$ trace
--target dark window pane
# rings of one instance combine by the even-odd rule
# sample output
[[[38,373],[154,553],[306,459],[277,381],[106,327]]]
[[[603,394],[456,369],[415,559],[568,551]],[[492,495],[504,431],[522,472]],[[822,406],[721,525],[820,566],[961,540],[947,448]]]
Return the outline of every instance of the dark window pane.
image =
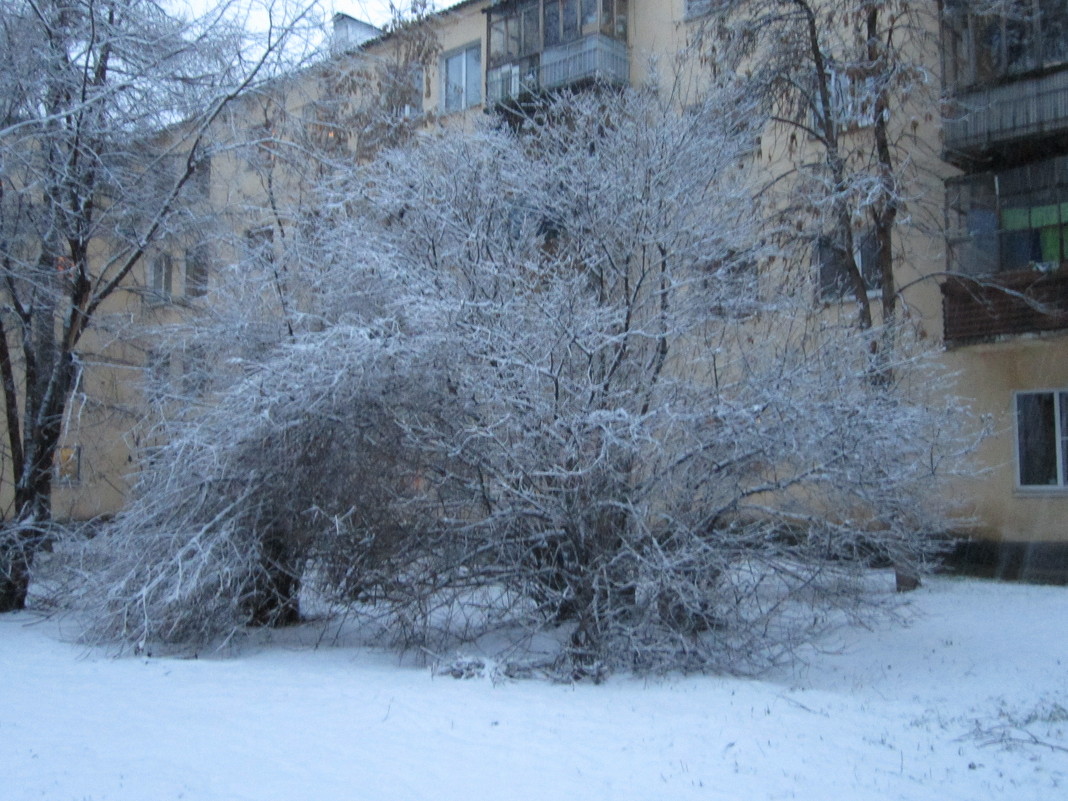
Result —
[[[1041,10],[1041,16],[1040,29],[1043,41],[1043,60],[1045,66],[1063,63],[1068,60],[1068,5],[1062,0],[1040,0]]]
[[[826,235],[818,238],[815,246],[814,259],[818,269],[820,296],[827,299],[845,297],[852,298],[854,293],[849,271],[847,253],[844,245],[831,236]],[[868,290],[878,289],[880,282],[877,241],[872,229],[854,232],[854,259]]]
[[[578,0],[562,0],[562,28],[563,30],[562,41],[566,42],[571,41],[578,37],[579,33],[578,6]]]
[[[1029,269],[1031,262],[1041,261],[1041,246],[1038,231],[1032,230],[1023,230],[1021,231],[1007,231],[1002,235],[1001,269],[1007,271]]]
[[[522,50],[521,45],[521,40],[520,19],[517,17],[510,17],[508,21],[508,39],[507,50],[508,56],[513,57],[518,56]]]
[[[506,48],[507,26],[505,19],[498,18],[494,18],[490,26],[489,41],[489,50],[491,62],[495,59],[504,57],[507,53]]]
[[[1017,395],[1017,426],[1019,469],[1019,481],[1021,486],[1048,486],[1057,484],[1057,449],[1053,393],[1028,393]]]
[[[596,24],[598,16],[598,0],[582,0],[582,22],[583,26]]]
[[[1068,483],[1068,392],[1061,392],[1058,397],[1059,403],[1058,403],[1061,438],[1060,444],[1061,464],[1061,472],[1062,482]]]
[[[546,47],[556,45],[560,43],[560,4],[559,0],[549,0],[545,3],[544,10],[544,38]]]
[[[539,6],[535,5],[525,9],[522,18],[523,27],[522,36],[523,41],[521,49],[523,53],[530,53],[539,51],[541,47],[540,14]]]
[[[205,245],[197,245],[186,252],[186,279],[185,294],[190,297],[200,297],[206,294],[208,280],[209,258],[209,248]]]
[[[971,275],[989,275],[998,271],[998,220],[996,210],[981,208],[973,208],[967,211],[967,230],[971,238],[971,245],[964,260],[956,266],[960,272]]]

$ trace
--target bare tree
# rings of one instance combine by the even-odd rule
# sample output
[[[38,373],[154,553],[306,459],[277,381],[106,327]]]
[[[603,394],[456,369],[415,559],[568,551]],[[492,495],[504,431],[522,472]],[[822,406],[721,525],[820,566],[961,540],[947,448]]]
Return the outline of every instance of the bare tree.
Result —
[[[135,642],[224,638],[245,624],[288,620],[298,581],[357,613],[385,614],[401,642],[433,647],[495,627],[560,636],[562,648],[544,668],[563,676],[599,675],[604,669],[754,669],[784,657],[835,609],[858,612],[867,565],[892,561],[921,569],[945,520],[936,493],[951,432],[946,409],[928,401],[928,381],[872,383],[855,327],[835,325],[757,270],[762,257],[749,168],[763,120],[741,93],[723,88],[685,111],[648,91],[565,96],[532,110],[519,125],[427,134],[322,183],[298,242],[318,270],[306,272],[306,327],[264,354],[197,419],[186,420],[145,472],[143,490],[110,530],[89,544],[95,564],[82,601],[97,611],[97,631]]]
[[[0,373],[4,403],[4,475],[14,486],[0,545],[0,612],[24,606],[32,555],[50,522],[53,467],[67,406],[81,372],[89,336],[153,244],[177,232],[178,212],[208,164],[207,135],[222,111],[261,77],[303,12],[280,17],[281,5],[273,9],[272,28],[257,42],[248,42],[228,17],[225,3],[192,22],[169,16],[165,4],[152,0],[12,0],[0,21],[0,194]]]
[[[347,173],[383,147],[404,145],[422,123],[423,74],[437,50],[433,28],[423,24],[427,5],[418,2],[404,15],[397,11],[383,38],[372,48],[333,50],[327,58],[274,80],[230,107],[217,126],[225,131],[214,139],[238,174],[226,206],[213,205],[212,232],[233,263],[220,265],[205,302],[188,304],[164,324],[148,327],[155,361],[177,368],[145,371],[146,394],[154,410],[137,428],[148,468],[141,477],[133,512],[119,517],[148,531],[226,507],[233,516],[217,534],[240,530],[245,571],[230,571],[229,598],[242,598],[225,612],[235,621],[276,626],[298,619],[301,578],[311,549],[325,548],[315,534],[326,519],[343,518],[357,498],[368,497],[386,506],[385,473],[360,468],[365,460],[379,465],[386,457],[381,446],[360,438],[368,428],[383,429],[374,439],[388,439],[386,417],[372,410],[330,408],[330,420],[304,416],[316,405],[312,396],[305,407],[300,382],[307,382],[311,394],[324,382],[347,385],[354,403],[362,390],[350,382],[353,356],[347,353],[332,379],[324,378],[332,366],[313,363],[314,374],[279,366],[278,360],[307,357],[307,335],[337,332],[336,302],[323,282],[327,252],[311,243],[323,240],[322,227],[334,225],[329,205],[315,202],[337,171]],[[254,392],[272,407],[260,415],[232,392],[234,385],[253,392],[254,378],[284,373],[293,383],[283,412],[274,393]],[[204,478],[204,470],[240,472],[240,465],[265,459],[276,467],[289,462],[290,470],[269,469],[241,480]],[[232,439],[232,416],[241,405],[265,427],[240,445]],[[192,613],[190,625],[178,625],[167,637],[190,636],[199,622],[211,629],[221,618],[209,612],[206,607]],[[166,472],[176,463],[188,463],[187,477],[199,476],[196,489]],[[317,512],[301,513],[303,499],[317,498]],[[323,425],[331,430],[332,447],[320,448]],[[201,499],[194,508],[184,501],[189,491]],[[289,433],[280,437],[269,432],[280,425]],[[354,583],[352,569],[346,568],[347,585]],[[216,433],[205,443],[207,429]]]
[[[923,160],[937,161],[938,154],[924,147],[939,116],[941,87],[937,70],[940,4],[859,0],[741,0],[716,4],[702,40],[718,64],[734,64],[770,114],[771,125],[764,143],[773,173],[766,191],[788,263],[816,262],[822,274],[816,277],[825,296],[843,294],[856,304],[856,324],[863,330],[881,324],[882,339],[873,337],[869,347],[890,362],[900,315],[900,276],[906,260],[899,234],[902,225],[935,234],[941,213],[925,189],[932,176],[923,172]],[[878,295],[878,314],[874,314],[869,291]]]

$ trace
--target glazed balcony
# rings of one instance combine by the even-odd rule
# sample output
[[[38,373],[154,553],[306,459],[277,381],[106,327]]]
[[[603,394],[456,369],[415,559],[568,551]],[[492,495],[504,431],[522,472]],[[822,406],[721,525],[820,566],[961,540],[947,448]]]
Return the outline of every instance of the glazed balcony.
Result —
[[[618,86],[626,85],[629,80],[629,62],[626,45],[603,35],[595,34],[565,45],[546,49],[542,52],[490,70],[487,76],[487,94],[489,102],[498,103],[523,96],[565,87],[575,87],[594,83]]]
[[[952,276],[942,285],[945,343],[952,346],[1013,335],[1068,329],[1068,156],[1055,156],[1008,169],[961,175],[946,182],[946,221],[948,225],[948,269]]]
[[[620,86],[629,82],[628,31],[628,0],[502,0],[486,10],[488,31],[486,94],[489,103],[496,104],[565,87],[574,87],[597,83]]]
[[[974,11],[974,4],[960,0],[946,0],[942,29],[942,50],[945,87],[950,98],[949,119],[944,127],[946,158],[963,165],[992,155],[1002,157],[1007,162],[1018,161],[1033,143],[1037,153],[1043,144],[1068,132],[1068,5],[1061,0],[1030,0],[1015,7],[1012,15],[984,14]]]

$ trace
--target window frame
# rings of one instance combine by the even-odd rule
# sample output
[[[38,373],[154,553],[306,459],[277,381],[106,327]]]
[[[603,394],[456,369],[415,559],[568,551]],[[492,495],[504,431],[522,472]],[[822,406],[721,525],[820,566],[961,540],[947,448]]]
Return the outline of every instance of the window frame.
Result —
[[[155,254],[151,262],[149,276],[149,301],[151,305],[164,305],[172,303],[174,298],[174,266],[175,260],[172,254],[168,252]]]
[[[485,91],[482,73],[483,61],[481,39],[475,41],[441,54],[440,62],[441,108],[443,114],[459,113],[478,106],[484,102]],[[459,106],[454,107],[450,105],[449,78],[449,62],[454,59],[458,59],[462,69],[462,80],[463,90]],[[468,74],[469,66],[468,56],[472,51],[476,54],[478,67],[477,97],[472,101],[468,94],[472,85]]]
[[[1064,423],[1068,418],[1068,388],[1054,388],[1019,390],[1013,391],[1012,398],[1014,469],[1014,485],[1017,492],[1027,494],[1039,494],[1068,493],[1068,432]],[[1054,455],[1057,478],[1057,483],[1045,484],[1024,484],[1022,480],[1024,464],[1021,443],[1022,428],[1021,424],[1020,403],[1022,397],[1050,395],[1053,401],[1053,419]]]

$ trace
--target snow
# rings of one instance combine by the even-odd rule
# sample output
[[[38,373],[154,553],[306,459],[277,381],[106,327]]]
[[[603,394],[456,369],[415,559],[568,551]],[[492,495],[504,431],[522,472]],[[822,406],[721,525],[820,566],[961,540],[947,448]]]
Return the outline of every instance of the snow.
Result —
[[[938,578],[906,597],[906,623],[840,631],[796,669],[757,679],[715,677],[611,678],[602,685],[450,678],[373,649],[316,642],[323,629],[310,625],[246,647],[232,658],[116,658],[69,642],[65,623],[29,613],[0,616],[0,797],[6,800],[105,801],[341,799],[657,799],[964,800],[991,799],[1059,799],[1068,797],[1068,589]]]

